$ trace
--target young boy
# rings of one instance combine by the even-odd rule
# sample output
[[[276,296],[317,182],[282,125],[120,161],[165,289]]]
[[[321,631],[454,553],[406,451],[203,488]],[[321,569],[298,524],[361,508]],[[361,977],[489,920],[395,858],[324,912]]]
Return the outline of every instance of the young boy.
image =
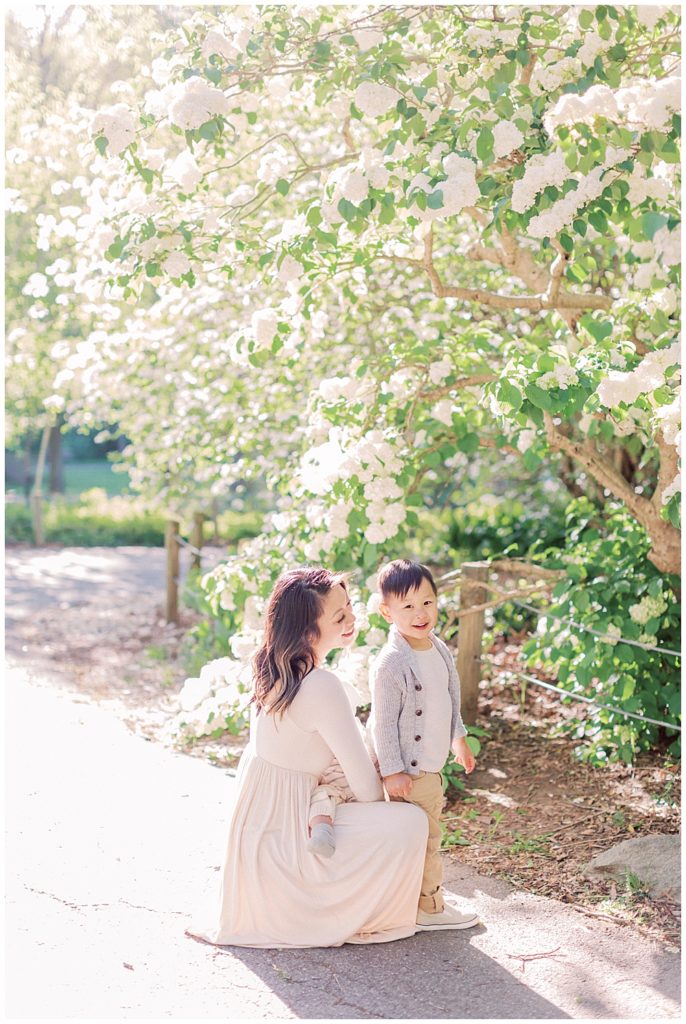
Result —
[[[441,832],[440,817],[444,801],[441,773],[450,749],[468,774],[474,770],[475,759],[465,740],[466,732],[460,713],[460,685],[453,659],[447,647],[433,632],[438,616],[436,585],[430,572],[424,565],[406,560],[395,560],[383,567],[378,574],[378,585],[381,597],[380,612],[392,626],[388,640],[375,662],[371,674],[372,707],[369,728],[388,797],[412,802],[423,808],[429,817],[429,837],[417,919],[418,930],[436,930],[472,927],[478,923],[478,916],[470,911],[460,911],[445,903],[441,888],[443,874],[440,853]]]

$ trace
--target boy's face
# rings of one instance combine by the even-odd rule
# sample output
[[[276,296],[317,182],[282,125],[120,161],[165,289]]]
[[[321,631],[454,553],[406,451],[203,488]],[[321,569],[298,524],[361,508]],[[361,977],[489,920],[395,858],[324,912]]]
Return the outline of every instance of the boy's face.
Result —
[[[393,623],[399,631],[410,643],[426,638],[436,625],[438,616],[437,599],[432,587],[428,580],[423,579],[419,586],[411,590],[403,597],[392,595],[382,599],[379,610],[386,620]]]

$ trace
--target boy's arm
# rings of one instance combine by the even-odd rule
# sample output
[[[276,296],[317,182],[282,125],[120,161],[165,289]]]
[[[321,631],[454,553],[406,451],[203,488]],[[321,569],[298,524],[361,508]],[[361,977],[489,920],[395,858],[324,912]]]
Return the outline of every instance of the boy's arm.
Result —
[[[373,669],[370,682],[372,702],[372,725],[371,730],[373,743],[378,759],[381,774],[383,778],[406,771],[400,747],[399,734],[399,719],[402,705],[400,684],[392,671],[382,663]]]

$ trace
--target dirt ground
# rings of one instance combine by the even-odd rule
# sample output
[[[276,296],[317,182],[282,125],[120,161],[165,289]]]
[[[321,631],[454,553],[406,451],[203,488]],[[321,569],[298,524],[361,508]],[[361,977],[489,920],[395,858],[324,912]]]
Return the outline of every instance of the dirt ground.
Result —
[[[680,905],[646,894],[630,879],[622,883],[584,877],[583,867],[598,852],[627,838],[679,831],[680,772],[676,764],[664,754],[641,755],[634,766],[614,765],[596,769],[574,758],[574,741],[551,734],[562,718],[570,714],[553,695],[530,686],[522,704],[518,688],[483,682],[478,724],[487,730],[475,772],[466,780],[464,792],[448,790],[444,841],[457,861],[508,881],[526,892],[563,901],[586,917],[619,923],[644,936],[678,945],[680,930]],[[184,636],[196,618],[186,610],[178,627],[164,624],[160,595],[142,587],[135,602],[92,605],[86,615],[80,603],[45,604],[13,626],[18,655],[29,650],[43,659],[61,686],[101,705],[109,706],[135,733],[157,742],[167,721],[177,710],[174,699],[186,675],[181,656]],[[196,743],[187,753],[230,767],[236,764],[244,742],[239,737]],[[501,645],[492,653],[500,660],[516,660],[517,644]]]

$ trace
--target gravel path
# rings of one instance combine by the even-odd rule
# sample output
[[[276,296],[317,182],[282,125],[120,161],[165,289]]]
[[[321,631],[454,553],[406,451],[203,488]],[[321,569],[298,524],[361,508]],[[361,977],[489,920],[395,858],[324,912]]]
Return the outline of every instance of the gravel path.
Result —
[[[125,608],[137,600],[157,601],[157,577],[150,549],[74,550],[63,553],[14,550],[8,554],[7,792],[7,1015],[9,1019],[45,1018],[312,1019],[655,1019],[679,1017],[679,954],[633,935],[627,929],[583,916],[555,901],[516,892],[499,880],[484,878],[446,854],[447,888],[477,906],[486,924],[468,932],[426,933],[394,944],[291,951],[213,948],[186,938],[183,933],[202,896],[217,883],[232,783],[230,773],[135,736],[111,710],[61,687],[66,671],[26,641],[28,625],[39,615],[74,614],[95,621],[105,605]]]

